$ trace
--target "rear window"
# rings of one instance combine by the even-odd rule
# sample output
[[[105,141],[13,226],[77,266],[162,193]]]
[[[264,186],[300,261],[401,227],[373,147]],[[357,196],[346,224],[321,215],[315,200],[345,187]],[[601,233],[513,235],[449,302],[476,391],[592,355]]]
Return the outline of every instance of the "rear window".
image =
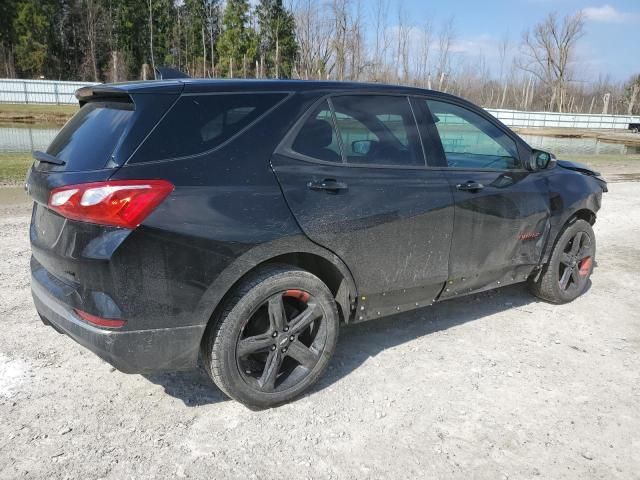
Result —
[[[202,153],[213,149],[225,142],[249,125],[285,97],[284,93],[269,93],[267,94],[224,94],[185,96],[181,97],[171,110],[150,135],[136,154],[133,163],[182,157]]]
[[[93,170],[104,168],[110,159],[132,117],[134,110],[133,104],[126,102],[91,102],[84,105],[80,110],[62,129],[47,149],[47,153],[53,155],[66,162],[64,169],[68,171]]]

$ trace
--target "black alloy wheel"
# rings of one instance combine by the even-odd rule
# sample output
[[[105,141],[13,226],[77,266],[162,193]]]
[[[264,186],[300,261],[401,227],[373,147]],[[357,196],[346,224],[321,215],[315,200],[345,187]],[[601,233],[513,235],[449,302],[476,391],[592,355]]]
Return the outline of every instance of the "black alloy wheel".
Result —
[[[560,304],[570,302],[585,292],[588,288],[591,274],[595,265],[596,246],[595,235],[589,222],[581,219],[576,219],[566,225],[556,242],[548,263],[543,266],[541,272],[529,280],[529,285],[533,293],[541,299],[554,303]]]
[[[268,393],[283,391],[299,383],[316,367],[326,346],[327,340],[327,331],[324,312],[311,294],[301,290],[294,289],[276,293],[266,300],[248,320],[237,343],[236,356],[238,367],[244,380],[252,387]]]
[[[202,351],[205,367],[215,384],[229,396],[253,408],[268,408],[290,401],[315,383],[325,370],[335,349],[338,334],[339,316],[335,300],[330,290],[317,276],[296,267],[283,265],[268,265],[251,274],[240,284],[217,317],[213,318],[203,340]]]
[[[582,231],[578,231],[566,243],[565,247],[560,257],[559,265],[558,280],[560,289],[566,292],[577,290],[581,291],[584,287],[592,268],[593,260],[593,243],[587,232]]]

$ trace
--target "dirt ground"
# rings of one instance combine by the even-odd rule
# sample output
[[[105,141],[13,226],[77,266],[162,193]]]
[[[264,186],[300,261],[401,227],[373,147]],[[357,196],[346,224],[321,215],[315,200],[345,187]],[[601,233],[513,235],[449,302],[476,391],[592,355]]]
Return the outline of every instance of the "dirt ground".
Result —
[[[612,183],[597,223],[598,263],[588,293],[570,305],[555,306],[537,301],[521,285],[443,303],[411,313],[342,329],[337,353],[327,374],[309,394],[295,402],[273,410],[254,412],[224,397],[201,371],[148,376],[121,374],[71,340],[40,324],[30,298],[28,269],[29,253],[28,237],[29,207],[16,197],[0,206],[0,322],[0,478],[66,479],[191,478],[393,479],[440,478],[482,479],[567,478],[640,479],[640,243],[640,183]]]

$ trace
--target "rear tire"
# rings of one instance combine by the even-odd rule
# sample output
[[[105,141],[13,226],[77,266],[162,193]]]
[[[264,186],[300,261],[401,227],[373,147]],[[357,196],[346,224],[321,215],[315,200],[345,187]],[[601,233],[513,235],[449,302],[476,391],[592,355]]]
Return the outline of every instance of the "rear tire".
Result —
[[[529,286],[533,294],[542,299],[555,304],[561,304],[570,302],[584,293],[588,286],[590,276],[593,270],[596,248],[595,236],[592,227],[587,221],[578,219],[564,228],[557,241],[549,261],[543,268],[536,281],[530,279]]]
[[[206,331],[202,347],[202,354],[206,370],[216,385],[230,397],[252,408],[268,408],[288,402],[306,390],[318,380],[328,365],[336,346],[339,324],[339,315],[334,298],[327,286],[316,276],[299,268],[283,265],[271,265],[257,271],[244,280],[226,302],[220,314]]]

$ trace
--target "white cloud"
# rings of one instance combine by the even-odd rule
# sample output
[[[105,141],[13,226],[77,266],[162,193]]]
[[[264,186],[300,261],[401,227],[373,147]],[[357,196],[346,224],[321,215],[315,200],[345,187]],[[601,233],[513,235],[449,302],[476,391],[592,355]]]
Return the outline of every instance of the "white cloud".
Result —
[[[480,54],[492,56],[498,52],[498,40],[488,34],[482,34],[477,36],[471,37],[455,38],[451,48],[452,53],[473,54]]]
[[[621,23],[628,19],[626,15],[609,4],[606,4],[599,7],[595,6],[583,9],[583,12],[587,20],[591,20],[596,22],[611,23]]]

